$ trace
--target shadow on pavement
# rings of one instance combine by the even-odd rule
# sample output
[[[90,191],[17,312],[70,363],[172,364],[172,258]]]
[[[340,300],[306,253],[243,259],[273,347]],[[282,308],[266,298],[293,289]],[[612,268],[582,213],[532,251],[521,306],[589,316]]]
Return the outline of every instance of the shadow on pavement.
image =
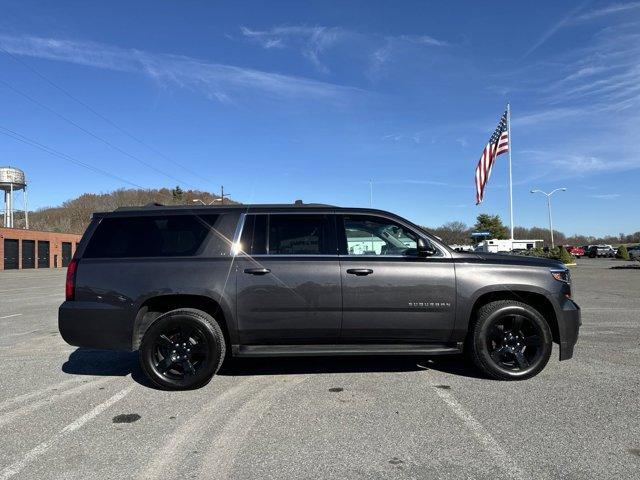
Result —
[[[227,358],[217,375],[230,376],[277,375],[327,373],[408,372],[426,370],[437,371],[463,377],[478,378],[485,378],[475,370],[462,355],[454,356],[428,357],[400,356],[346,356],[324,357],[238,358]],[[63,364],[62,369],[65,373],[77,375],[106,376],[125,376],[130,374],[133,380],[146,387],[155,388],[147,379],[139,365],[137,352],[127,352],[79,348],[70,354],[69,359]]]
[[[142,385],[153,388],[142,371],[139,365],[137,352],[129,352],[105,350],[82,348],[78,348],[70,354],[69,358],[62,366],[62,371],[69,374],[80,375],[103,376],[125,376],[130,374],[133,380]]]
[[[465,377],[484,378],[461,356],[424,357],[404,356],[337,356],[333,357],[293,357],[271,358],[239,358],[227,359],[217,375],[239,376],[246,375],[276,375],[299,374],[328,373],[406,372],[425,370],[433,370]]]
[[[432,370],[450,374],[461,377],[474,378],[486,380],[489,379],[478,371],[464,355],[446,355],[448,356],[428,357],[424,357],[419,360],[418,363],[420,367],[426,370]]]

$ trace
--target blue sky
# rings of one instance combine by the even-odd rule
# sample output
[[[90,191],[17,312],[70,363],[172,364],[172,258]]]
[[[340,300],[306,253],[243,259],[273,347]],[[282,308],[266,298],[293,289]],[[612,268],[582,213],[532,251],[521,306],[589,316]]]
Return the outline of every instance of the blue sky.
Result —
[[[103,192],[136,184],[146,188],[175,185],[217,191],[221,184],[238,200],[246,202],[319,202],[363,207],[369,204],[369,178],[374,184],[373,206],[392,210],[422,224],[433,226],[457,219],[472,224],[478,213],[497,213],[508,221],[507,155],[499,156],[481,206],[474,205],[474,169],[484,145],[494,130],[507,101],[511,101],[515,223],[522,226],[547,225],[544,197],[528,193],[532,189],[568,188],[554,197],[554,226],[565,233],[614,234],[640,230],[637,208],[640,198],[640,2],[478,2],[298,2],[39,2],[1,0],[0,33],[0,132],[9,130],[120,178],[109,177],[61,159],[0,133],[0,164],[18,165],[29,175],[31,207],[57,205],[84,192]]]

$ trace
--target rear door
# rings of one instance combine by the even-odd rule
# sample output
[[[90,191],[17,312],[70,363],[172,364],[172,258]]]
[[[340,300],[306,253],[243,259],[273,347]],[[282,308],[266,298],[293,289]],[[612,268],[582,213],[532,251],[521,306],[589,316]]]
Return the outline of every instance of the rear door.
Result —
[[[273,213],[269,214],[249,214],[245,216],[240,244],[243,251],[237,255],[235,265],[237,288],[237,326],[241,344],[247,345],[266,344],[310,344],[333,343],[339,338],[341,314],[340,272],[335,235],[335,218],[329,213]]]
[[[455,301],[455,270],[448,253],[435,245],[438,254],[428,257],[417,256],[417,240],[420,234],[395,219],[374,215],[342,215],[337,218],[343,298],[343,318],[341,336],[344,343],[366,342],[373,343],[396,342],[444,342],[449,339],[454,325]]]

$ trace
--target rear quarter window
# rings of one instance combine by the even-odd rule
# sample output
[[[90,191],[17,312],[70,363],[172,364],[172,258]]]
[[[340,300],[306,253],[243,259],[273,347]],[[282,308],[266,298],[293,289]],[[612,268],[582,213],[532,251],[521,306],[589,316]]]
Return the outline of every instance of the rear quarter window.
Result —
[[[218,215],[167,215],[163,216],[121,217],[103,218],[100,222],[88,243],[83,257],[88,258],[162,257],[189,256],[197,254],[218,219]]]

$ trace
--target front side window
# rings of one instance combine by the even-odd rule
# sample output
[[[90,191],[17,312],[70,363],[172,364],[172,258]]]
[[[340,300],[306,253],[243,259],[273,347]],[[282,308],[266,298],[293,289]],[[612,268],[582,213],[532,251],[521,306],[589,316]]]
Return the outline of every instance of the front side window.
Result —
[[[347,215],[343,216],[347,255],[385,255],[400,256],[417,254],[417,234],[412,231],[393,221],[374,216]]]

